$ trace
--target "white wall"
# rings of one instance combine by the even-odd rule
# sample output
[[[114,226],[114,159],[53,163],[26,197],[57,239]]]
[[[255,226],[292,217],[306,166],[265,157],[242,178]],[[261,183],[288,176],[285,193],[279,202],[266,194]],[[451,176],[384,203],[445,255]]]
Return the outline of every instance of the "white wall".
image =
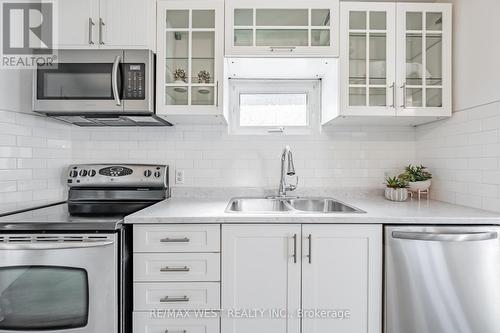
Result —
[[[228,136],[226,126],[178,126],[167,129],[122,128],[108,129],[99,129],[73,128],[73,160],[78,163],[93,162],[145,162],[170,164],[172,168],[171,179],[173,185],[173,170],[184,169],[186,178],[184,186],[254,186],[277,187],[279,182],[280,162],[281,151],[286,144],[290,145],[293,151],[297,174],[300,178],[299,187],[382,187],[386,171],[392,174],[402,170],[405,165],[413,161],[415,157],[415,133],[413,129],[405,128],[340,128],[326,127],[322,135],[316,137]]]
[[[417,158],[428,166],[434,174],[432,196],[439,200],[491,210],[500,211],[500,43],[498,37],[500,30],[500,21],[497,16],[500,11],[500,0],[454,0],[454,71],[454,113],[451,119],[428,125],[417,127]]]
[[[0,70],[0,213],[62,200],[67,196],[62,176],[62,170],[69,164],[71,157],[70,127],[66,125],[47,118],[34,115],[31,111],[31,82],[32,72],[25,70]]]
[[[498,15],[500,11],[500,0],[452,0],[454,14],[453,31],[454,35],[453,46],[454,59],[453,64],[454,83],[453,88],[455,110],[462,110],[470,108],[500,100],[500,44],[499,40],[500,22]]]

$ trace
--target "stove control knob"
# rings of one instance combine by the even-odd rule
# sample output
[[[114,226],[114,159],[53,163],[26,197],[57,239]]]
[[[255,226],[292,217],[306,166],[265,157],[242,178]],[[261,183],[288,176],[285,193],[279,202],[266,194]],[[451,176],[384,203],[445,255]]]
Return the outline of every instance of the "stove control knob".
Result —
[[[89,170],[89,172],[88,173],[90,177],[94,177],[96,175],[96,171],[94,170]]]
[[[146,177],[150,177],[152,174],[151,170],[145,170],[144,173],[145,178]]]
[[[80,170],[79,174],[82,178],[83,177],[87,176],[87,170]]]
[[[77,177],[78,176],[78,172],[76,170],[72,170],[70,173],[70,177],[73,178]]]
[[[156,171],[154,174],[155,177],[158,178],[162,175],[161,174],[159,171]]]

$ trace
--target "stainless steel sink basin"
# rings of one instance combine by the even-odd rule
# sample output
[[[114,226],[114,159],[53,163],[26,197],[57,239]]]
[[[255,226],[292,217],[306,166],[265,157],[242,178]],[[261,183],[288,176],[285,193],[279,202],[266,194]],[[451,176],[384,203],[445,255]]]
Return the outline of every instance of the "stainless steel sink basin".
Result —
[[[258,198],[233,198],[230,202],[226,210],[228,212],[249,212],[253,213],[280,212],[284,212],[293,210],[294,209],[284,201],[276,199]]]
[[[286,213],[290,214],[297,213],[364,213],[364,211],[343,203],[332,198],[319,197],[311,198],[248,198],[235,198],[231,199],[226,209],[226,212],[231,213],[252,213],[256,214],[263,213]]]
[[[347,205],[334,199],[328,198],[301,198],[297,199],[292,199],[287,202],[295,209],[302,212],[326,213],[343,212],[341,213],[358,212],[362,212],[358,209]]]

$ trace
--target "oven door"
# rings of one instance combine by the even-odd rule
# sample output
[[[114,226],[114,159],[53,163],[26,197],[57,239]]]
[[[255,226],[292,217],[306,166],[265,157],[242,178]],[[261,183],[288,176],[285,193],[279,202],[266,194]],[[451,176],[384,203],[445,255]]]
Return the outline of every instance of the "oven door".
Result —
[[[51,114],[58,113],[67,114],[76,113],[80,114],[100,112],[121,113],[124,107],[122,103],[120,94],[122,90],[121,69],[120,64],[123,60],[124,52],[119,50],[90,51],[86,50],[68,50],[59,52],[59,58],[56,66],[39,66],[35,72],[33,99],[33,107],[35,111]]]
[[[118,243],[116,234],[60,235],[2,234],[3,242],[0,242],[0,333],[45,332],[88,333],[105,332],[114,333],[118,332]]]

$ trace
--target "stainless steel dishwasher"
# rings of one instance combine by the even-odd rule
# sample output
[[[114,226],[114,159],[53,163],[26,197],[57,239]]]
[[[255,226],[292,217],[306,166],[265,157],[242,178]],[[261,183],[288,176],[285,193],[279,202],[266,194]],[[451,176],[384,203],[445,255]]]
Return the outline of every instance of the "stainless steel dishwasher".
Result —
[[[445,227],[415,226],[387,226],[385,232],[385,333],[500,333],[500,226],[449,226]]]

